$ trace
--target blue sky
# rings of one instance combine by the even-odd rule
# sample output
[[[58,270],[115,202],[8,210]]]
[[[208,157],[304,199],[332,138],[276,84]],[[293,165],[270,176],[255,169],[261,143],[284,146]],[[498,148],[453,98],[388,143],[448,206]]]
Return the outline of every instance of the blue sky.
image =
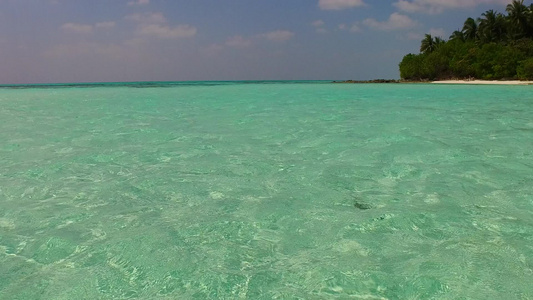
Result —
[[[399,78],[398,63],[405,54],[418,51],[420,40],[427,31],[446,38],[455,30],[459,29],[467,17],[477,17],[489,8],[504,12],[508,0],[267,0],[0,0],[0,83],[100,82],[107,81],[239,80],[348,79]]]

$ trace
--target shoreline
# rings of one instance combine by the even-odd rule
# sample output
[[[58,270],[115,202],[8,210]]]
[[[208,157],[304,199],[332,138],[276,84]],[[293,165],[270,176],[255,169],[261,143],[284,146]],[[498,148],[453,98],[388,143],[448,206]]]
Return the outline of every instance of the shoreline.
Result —
[[[372,80],[354,80],[334,81],[331,83],[357,84],[391,83],[414,84],[451,84],[474,85],[533,85],[533,81],[509,80],[481,80],[477,79],[467,80],[438,80],[434,81],[424,80],[416,81],[418,80],[407,80],[385,79],[376,79]]]
[[[457,84],[478,85],[533,85],[533,81],[508,80],[504,80],[500,81],[496,80],[441,80],[437,81],[433,81],[430,83],[437,84]]]

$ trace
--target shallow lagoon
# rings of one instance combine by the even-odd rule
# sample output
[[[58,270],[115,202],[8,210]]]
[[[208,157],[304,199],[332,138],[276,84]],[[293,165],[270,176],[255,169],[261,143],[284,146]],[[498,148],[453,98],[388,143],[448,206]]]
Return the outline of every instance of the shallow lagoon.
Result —
[[[348,84],[259,82],[251,83],[224,83],[43,86],[0,89],[0,299],[459,299],[533,299],[533,89],[529,86],[448,86],[395,84],[353,85]]]

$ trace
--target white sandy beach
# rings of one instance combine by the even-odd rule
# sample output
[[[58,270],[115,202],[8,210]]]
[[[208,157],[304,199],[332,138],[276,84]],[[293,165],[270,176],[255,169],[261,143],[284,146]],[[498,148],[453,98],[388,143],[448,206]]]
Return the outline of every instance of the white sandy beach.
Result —
[[[434,81],[431,83],[440,84],[461,84],[482,85],[533,85],[533,81],[522,81],[516,80],[504,81],[492,80],[494,81],[486,80],[445,80],[441,81]]]

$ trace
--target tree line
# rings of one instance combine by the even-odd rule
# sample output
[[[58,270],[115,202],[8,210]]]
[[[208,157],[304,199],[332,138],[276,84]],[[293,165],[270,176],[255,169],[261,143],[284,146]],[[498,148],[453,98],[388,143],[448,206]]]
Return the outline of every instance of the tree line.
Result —
[[[454,32],[447,41],[441,38],[426,34],[421,43],[419,54],[409,54],[404,57],[399,66],[401,79],[409,80],[475,79],[497,80],[506,79],[533,80],[533,3],[529,6],[524,5],[524,0],[515,0],[506,6],[506,15],[492,10],[485,11],[478,19],[468,18],[464,23],[462,29]]]

